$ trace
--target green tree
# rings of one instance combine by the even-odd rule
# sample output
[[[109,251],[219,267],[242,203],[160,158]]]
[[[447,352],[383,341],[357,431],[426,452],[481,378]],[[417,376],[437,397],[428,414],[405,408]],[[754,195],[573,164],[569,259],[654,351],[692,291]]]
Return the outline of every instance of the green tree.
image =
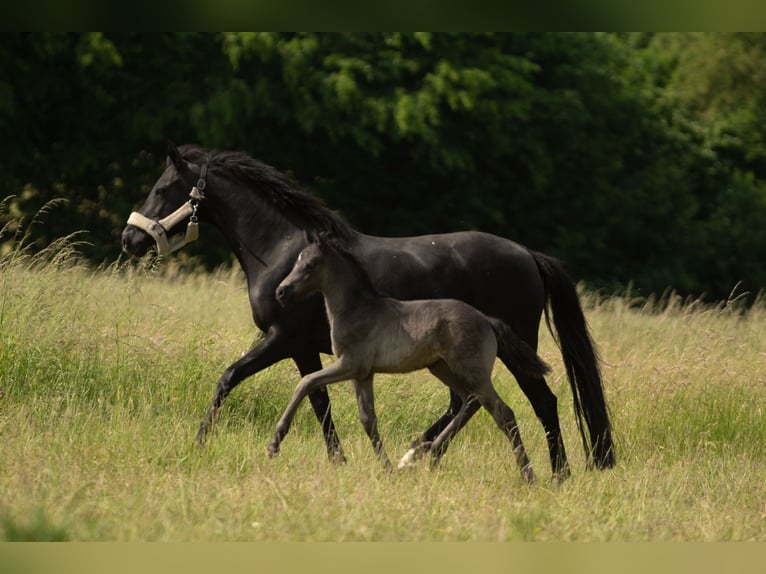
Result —
[[[39,242],[80,229],[89,229],[87,256],[96,261],[117,257],[120,231],[130,210],[142,201],[163,167],[164,140],[243,150],[291,174],[366,233],[399,235],[475,228],[501,234],[565,259],[573,276],[609,290],[632,282],[646,293],[671,288],[723,298],[739,280],[752,292],[765,285],[766,222],[763,70],[764,34],[479,33],[463,34],[395,33],[353,34],[290,33],[168,34],[82,34],[8,34],[0,38],[0,129],[13,136],[2,141],[2,193],[17,195],[4,218],[28,217],[53,196],[71,200],[39,229]],[[226,257],[220,243],[207,237],[179,256],[214,264]]]
[[[59,197],[69,200],[65,208],[57,208],[46,220],[36,236],[41,244],[77,230],[87,230],[85,254],[96,261],[114,258],[119,251],[119,235],[127,214],[157,177],[157,170],[164,158],[156,155],[166,138],[194,139],[191,121],[191,106],[206,97],[205,90],[216,78],[199,67],[198,57],[214,72],[217,68],[215,57],[226,67],[218,38],[202,34],[71,34],[49,33],[41,34],[5,34],[0,41],[0,67],[4,72],[0,85],[0,130],[14,136],[3,138],[0,171],[3,196],[16,195],[6,219],[32,216],[50,198]]]
[[[709,193],[700,196],[701,206],[698,241],[691,271],[697,283],[696,288],[701,288],[716,296],[725,296],[738,280],[743,282],[743,289],[756,292],[766,286],[766,243],[763,229],[766,222],[766,107],[766,77],[763,64],[766,59],[766,35],[761,33],[690,33],[686,34],[656,34],[644,39],[644,46],[664,63],[656,69],[655,78],[659,98],[674,111],[677,123],[683,123],[696,134],[696,146],[709,160],[709,181],[697,184]]]

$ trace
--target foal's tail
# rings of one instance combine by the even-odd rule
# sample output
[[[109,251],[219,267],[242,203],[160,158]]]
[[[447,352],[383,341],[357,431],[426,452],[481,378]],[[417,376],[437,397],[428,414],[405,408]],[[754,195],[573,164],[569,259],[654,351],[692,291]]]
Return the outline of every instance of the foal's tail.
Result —
[[[559,262],[555,259],[530,250],[544,281],[547,301],[545,312],[547,326],[560,348],[572,391],[576,417],[589,465],[594,464],[601,469],[614,467],[615,459],[610,420],[603,390],[598,357],[592,341],[575,286]],[[551,324],[551,312],[555,329]],[[586,437],[585,426],[588,432]]]
[[[500,351],[497,355],[508,357],[520,373],[533,377],[538,378],[543,376],[550,371],[549,367],[538,355],[533,348],[519,337],[511,327],[502,320],[492,317],[487,317],[496,337]]]

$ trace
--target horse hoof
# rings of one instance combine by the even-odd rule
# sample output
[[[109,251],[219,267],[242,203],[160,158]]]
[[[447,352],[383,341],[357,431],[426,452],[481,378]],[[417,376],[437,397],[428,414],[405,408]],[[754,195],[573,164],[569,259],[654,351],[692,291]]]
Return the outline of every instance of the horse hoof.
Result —
[[[564,483],[571,475],[571,473],[568,467],[566,467],[558,472],[553,473],[551,481],[554,488],[560,488]]]
[[[410,447],[410,448],[403,456],[398,464],[398,470],[415,466],[416,462],[422,458],[426,453],[431,452],[432,441],[427,441],[425,442],[419,442]]]
[[[416,465],[416,461],[420,458],[415,448],[410,448],[404,455],[398,463],[397,468],[401,470],[402,469],[414,467]]]
[[[531,484],[535,482],[535,476],[533,471],[531,467],[530,466],[526,466],[522,471],[522,476],[525,481],[529,484]]]
[[[347,461],[346,457],[342,451],[336,451],[334,452],[328,453],[328,458],[332,465],[337,466],[345,464]]]

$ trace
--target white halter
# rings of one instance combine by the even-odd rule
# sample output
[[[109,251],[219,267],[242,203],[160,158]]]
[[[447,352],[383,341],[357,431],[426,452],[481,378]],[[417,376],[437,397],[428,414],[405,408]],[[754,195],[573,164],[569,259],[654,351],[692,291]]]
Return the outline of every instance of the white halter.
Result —
[[[190,199],[168,216],[158,221],[149,218],[138,212],[132,212],[128,219],[127,224],[140,228],[147,233],[155,240],[158,254],[165,255],[175,252],[199,237],[197,210],[201,200],[205,199],[204,190],[206,186],[205,177],[208,164],[204,164],[197,185],[193,187],[189,195]],[[172,238],[168,238],[167,231],[188,217],[189,220],[185,234],[178,234]]]

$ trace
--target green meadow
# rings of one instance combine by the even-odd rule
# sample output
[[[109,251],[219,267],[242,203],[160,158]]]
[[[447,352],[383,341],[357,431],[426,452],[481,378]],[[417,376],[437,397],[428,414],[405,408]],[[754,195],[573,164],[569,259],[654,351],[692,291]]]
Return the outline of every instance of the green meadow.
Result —
[[[223,269],[210,274],[182,272],[171,261],[116,264],[95,269],[79,264],[73,247],[64,240],[34,258],[19,251],[5,254],[0,267],[0,540],[147,541],[766,541],[766,302],[758,301],[749,308],[734,300],[714,307],[668,295],[658,299],[580,293],[602,359],[605,388],[615,428],[618,465],[609,471],[587,471],[560,355],[548,331],[542,332],[540,354],[554,367],[547,381],[559,398],[559,410],[573,475],[561,488],[553,489],[543,431],[512,377],[498,364],[494,382],[515,413],[539,480],[530,487],[522,482],[507,441],[486,413],[480,411],[453,443],[437,470],[423,464],[405,471],[383,471],[360,424],[350,383],[330,387],[336,423],[348,461],[337,467],[328,462],[319,426],[308,404],[303,405],[277,459],[269,460],[265,451],[274,426],[300,377],[293,363],[283,362],[248,379],[232,393],[205,447],[194,446],[194,436],[222,371],[259,339],[251,321],[243,277],[239,269]],[[376,396],[382,437],[392,458],[403,454],[411,440],[441,414],[448,402],[448,391],[426,372],[377,377]]]

